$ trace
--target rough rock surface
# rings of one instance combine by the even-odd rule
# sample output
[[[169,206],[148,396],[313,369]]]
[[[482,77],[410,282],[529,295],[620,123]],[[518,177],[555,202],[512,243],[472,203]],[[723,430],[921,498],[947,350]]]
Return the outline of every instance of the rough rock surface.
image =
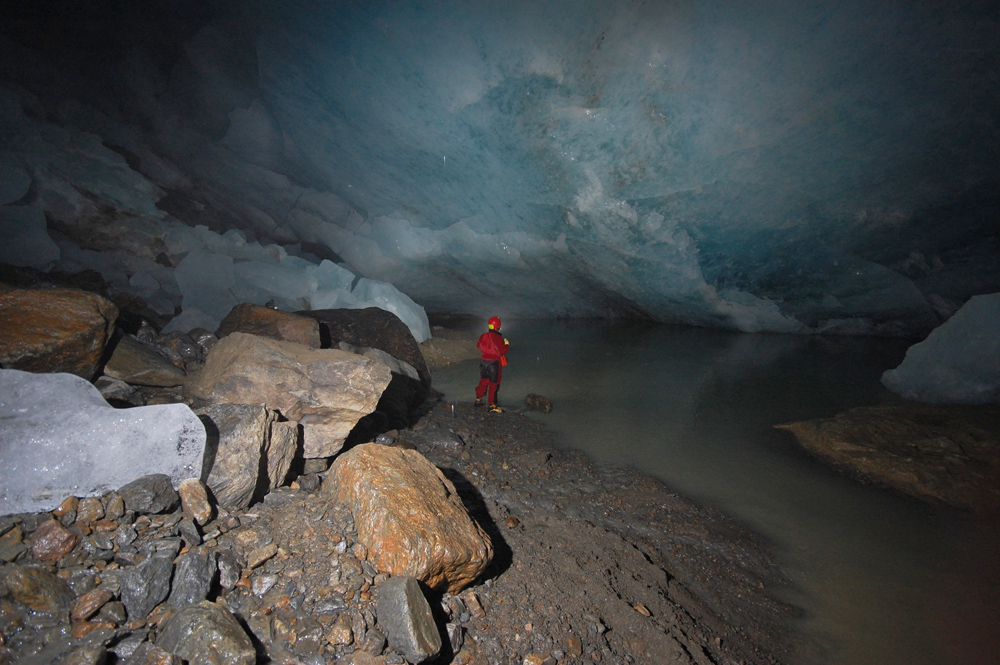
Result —
[[[299,344],[274,340],[241,333],[233,333],[212,347],[203,369],[189,378],[184,389],[190,397],[203,404],[264,404],[303,425],[303,455],[308,458],[332,456],[341,450],[347,436],[360,419],[374,410],[391,377],[389,368],[372,360],[334,349],[315,350]]]
[[[296,454],[298,439],[297,426],[293,423],[279,421],[279,414],[261,405],[237,404],[215,404],[195,411],[201,416],[207,432],[206,457],[212,460],[207,482],[220,505],[229,508],[247,508],[256,494],[260,497],[282,484]]]
[[[118,310],[111,302],[96,294],[73,289],[14,289],[0,292],[0,367],[35,372],[67,372],[89,380],[96,372],[104,349],[113,331]]]
[[[968,405],[927,405],[912,403],[903,405],[856,408],[829,418],[778,425],[794,434],[802,446],[821,458],[857,474],[869,481],[930,502],[938,502],[973,511],[994,511],[1000,508],[1000,407]]]
[[[157,643],[160,647],[193,663],[216,663],[220,665],[255,665],[256,653],[252,643],[246,633],[229,611],[212,602],[201,601],[182,610],[168,620],[164,626]]]
[[[390,577],[381,587],[377,602],[380,625],[384,631],[391,648],[404,657],[409,663],[420,663],[439,654],[442,646],[442,641],[430,607],[417,579],[407,576]]]
[[[215,334],[220,338],[239,332],[302,344],[317,349],[321,346],[320,330],[318,322],[312,318],[249,303],[241,303],[233,308],[220,324]]]
[[[412,576],[431,587],[455,593],[466,587],[480,576],[492,559],[493,547],[489,537],[468,514],[452,482],[419,452],[374,444],[357,446],[336,459],[331,470],[333,481],[330,486],[339,500],[349,507],[356,521],[360,541],[366,546],[379,569],[394,575]]]
[[[783,583],[758,542],[720,514],[691,504],[651,479],[630,471],[591,467],[583,455],[552,448],[550,432],[517,414],[489,414],[462,403],[434,408],[412,428],[396,433],[395,445],[420,450],[453,481],[466,507],[491,535],[497,554],[480,583],[459,593],[431,597],[435,621],[444,638],[439,662],[461,665],[544,663],[634,663],[638,665],[791,662],[779,623],[791,613],[768,594]],[[181,657],[164,649],[163,632],[178,610],[170,601],[156,606],[144,620],[129,618],[121,601],[131,583],[143,581],[134,571],[141,562],[156,556],[164,572],[173,561],[171,587],[193,591],[215,558],[218,577],[207,598],[232,613],[257,646],[260,662],[402,665],[404,657],[386,642],[387,625],[399,617],[384,616],[377,599],[390,578],[375,565],[348,509],[301,475],[292,485],[273,491],[251,510],[230,512],[220,506],[211,520],[191,534],[181,513],[135,516],[115,492],[78,502],[74,523],[72,502],[62,504],[58,517],[66,528],[85,535],[73,551],[41,570],[25,543],[56,512],[0,518],[0,635],[0,663],[58,663],[91,650],[111,661],[133,665],[181,665]],[[40,571],[47,581],[23,599],[55,608],[57,615],[35,613],[12,593],[25,569]],[[427,442],[452,429],[462,447],[441,447]],[[208,555],[195,566],[180,565],[191,553]],[[69,607],[80,612],[70,623]]]
[[[323,347],[337,348],[340,342],[362,347],[370,347],[382,350],[394,357],[407,363],[416,369],[423,383],[429,387],[431,379],[421,348],[406,325],[395,314],[379,308],[372,307],[363,309],[337,309],[302,311],[297,314],[310,317],[319,322]]]
[[[124,334],[117,342],[104,368],[104,374],[112,378],[121,380],[131,385],[170,387],[183,385],[186,375],[185,371],[159,354],[152,348],[142,343],[134,335]]]

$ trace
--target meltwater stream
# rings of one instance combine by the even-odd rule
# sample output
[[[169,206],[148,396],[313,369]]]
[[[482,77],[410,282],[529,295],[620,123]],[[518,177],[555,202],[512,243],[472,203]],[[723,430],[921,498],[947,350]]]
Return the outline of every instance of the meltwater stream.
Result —
[[[1000,538],[997,527],[957,511],[934,507],[853,481],[803,452],[788,433],[772,427],[781,422],[830,416],[853,407],[902,401],[879,384],[881,373],[902,361],[908,343],[886,339],[745,334],[663,325],[531,321],[505,323],[503,331],[512,344],[499,402],[516,408],[528,392],[546,395],[555,405],[552,415],[531,415],[559,432],[564,445],[585,451],[594,461],[632,466],[654,476],[683,495],[718,508],[765,537],[794,588],[782,598],[805,613],[793,628],[796,638],[795,665],[926,665],[1000,663]],[[435,387],[453,401],[472,401],[479,365],[473,360],[434,373]]]

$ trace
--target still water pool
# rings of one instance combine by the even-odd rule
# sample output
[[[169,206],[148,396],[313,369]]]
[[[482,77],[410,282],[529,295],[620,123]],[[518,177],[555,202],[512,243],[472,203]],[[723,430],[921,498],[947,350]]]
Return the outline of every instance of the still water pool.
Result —
[[[505,322],[503,331],[512,344],[499,402],[516,407],[529,392],[548,396],[556,406],[552,415],[530,415],[558,431],[562,445],[584,451],[596,462],[628,465],[648,473],[687,497],[717,507],[766,538],[792,586],[782,599],[804,610],[797,624],[795,665],[924,665],[1000,663],[1000,525],[948,509],[936,508],[853,481],[803,452],[789,433],[772,428],[777,423],[831,416],[850,407],[901,402],[878,382],[882,372],[901,363],[908,342],[885,339],[746,334],[661,325],[582,322]],[[473,360],[434,373],[435,387],[453,401],[472,401],[479,363]]]

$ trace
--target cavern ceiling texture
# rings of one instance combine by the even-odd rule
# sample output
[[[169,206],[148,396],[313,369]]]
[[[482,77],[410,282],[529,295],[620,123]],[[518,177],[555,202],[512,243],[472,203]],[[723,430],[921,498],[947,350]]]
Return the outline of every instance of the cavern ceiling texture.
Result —
[[[234,300],[274,300],[287,309],[351,304],[351,284],[361,277],[392,284],[428,311],[519,316],[628,316],[754,331],[921,335],[940,323],[972,295],[1000,290],[1000,14],[992,2],[775,1],[336,2],[331,0],[98,2],[24,2],[0,28],[0,176],[7,261],[38,268],[97,267],[116,290],[137,292],[162,311],[200,310],[188,323],[217,321]]]

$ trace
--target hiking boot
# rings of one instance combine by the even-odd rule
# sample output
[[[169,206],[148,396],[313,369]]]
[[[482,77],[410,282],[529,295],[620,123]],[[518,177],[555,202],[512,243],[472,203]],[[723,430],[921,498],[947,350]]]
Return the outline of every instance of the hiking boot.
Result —
[[[491,404],[489,407],[489,411],[492,413],[503,413],[503,411],[499,406],[495,404]]]
[[[483,399],[478,397],[475,401],[474,406],[479,407],[483,406]]]

